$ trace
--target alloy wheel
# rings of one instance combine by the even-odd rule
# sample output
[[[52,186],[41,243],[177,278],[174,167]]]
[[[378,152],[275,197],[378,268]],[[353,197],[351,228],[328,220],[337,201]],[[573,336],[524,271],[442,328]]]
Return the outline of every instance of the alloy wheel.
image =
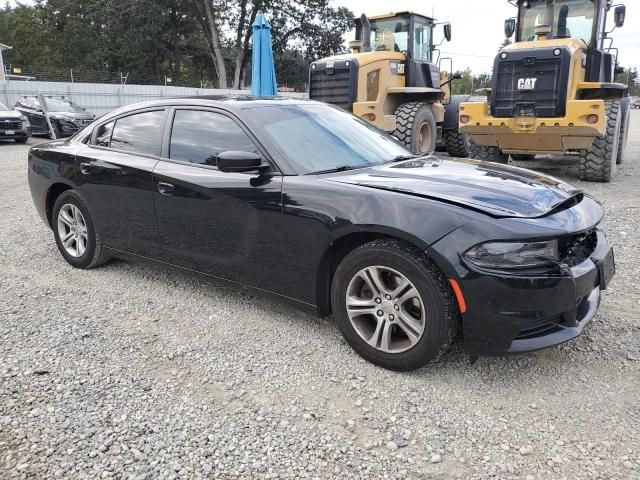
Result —
[[[84,217],[78,207],[72,204],[65,204],[60,208],[57,220],[58,234],[62,245],[67,254],[76,258],[81,257],[86,252],[88,245],[88,239],[87,226]]]
[[[349,283],[346,294],[346,308],[351,325],[361,338],[372,347],[386,353],[402,353],[414,347],[422,338],[425,328],[425,308],[421,297],[415,286],[401,273],[388,267],[378,266],[371,266],[357,272]]]

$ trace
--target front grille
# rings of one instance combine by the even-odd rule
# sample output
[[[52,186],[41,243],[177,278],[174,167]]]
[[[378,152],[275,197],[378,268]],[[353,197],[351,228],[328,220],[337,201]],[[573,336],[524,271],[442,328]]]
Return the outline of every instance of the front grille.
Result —
[[[505,51],[498,55],[494,67],[494,82],[491,95],[491,112],[494,117],[505,118],[510,118],[518,116],[531,116],[547,118],[560,117],[564,116],[566,112],[567,89],[570,61],[570,52],[564,48],[546,48],[540,49]],[[555,55],[553,51],[559,51],[561,55]],[[500,58],[506,53],[506,58]]]
[[[594,229],[586,233],[566,238],[561,241],[559,247],[565,265],[572,267],[578,265],[591,257],[597,246],[597,231]]]
[[[0,120],[0,130],[18,130],[22,129],[22,121],[6,120],[7,121]]]
[[[338,106],[345,109],[350,110],[356,99],[356,90],[358,66],[356,60],[349,60],[347,61],[325,62],[317,62],[310,71],[310,88],[309,95],[310,99],[327,103]]]

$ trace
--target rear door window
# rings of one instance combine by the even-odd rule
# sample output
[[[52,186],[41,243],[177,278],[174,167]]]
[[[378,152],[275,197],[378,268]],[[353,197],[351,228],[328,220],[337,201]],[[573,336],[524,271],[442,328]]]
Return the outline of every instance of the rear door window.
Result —
[[[164,110],[153,111],[140,113],[117,119],[113,128],[110,143],[111,148],[134,153],[159,156],[161,149],[161,144]]]

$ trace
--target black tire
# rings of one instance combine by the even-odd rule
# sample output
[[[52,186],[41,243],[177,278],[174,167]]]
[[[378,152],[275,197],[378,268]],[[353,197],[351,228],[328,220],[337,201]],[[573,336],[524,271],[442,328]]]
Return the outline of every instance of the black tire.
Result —
[[[630,97],[623,97],[620,104],[621,114],[621,118],[620,135],[618,151],[616,162],[619,165],[623,163],[624,161],[625,148],[627,143],[629,133],[630,111]]]
[[[509,155],[502,152],[498,147],[494,147],[477,145],[470,140],[470,157],[474,159],[491,162],[503,164],[508,164],[509,160]]]
[[[607,117],[606,128],[605,134],[594,139],[593,144],[589,150],[584,150],[580,151],[579,164],[579,178],[582,180],[596,182],[610,182],[615,175],[617,162],[616,158],[618,153],[620,136],[620,123],[621,119],[620,110],[620,102],[609,100],[605,102],[605,109]]]
[[[103,247],[99,236],[95,229],[91,216],[86,206],[77,193],[72,190],[67,190],[58,197],[54,205],[52,216],[52,227],[57,246],[61,254],[67,262],[75,268],[88,269],[97,267],[109,261],[110,258]],[[82,256],[76,257],[71,255],[65,250],[60,237],[57,220],[60,210],[67,204],[73,205],[79,209],[86,223],[88,240],[86,250]]]
[[[17,138],[15,139],[16,143],[22,144],[26,144],[28,140],[28,137],[23,137],[25,138]]]
[[[396,240],[384,239],[371,242],[360,247],[348,254],[338,267],[333,280],[331,296],[333,312],[338,327],[346,340],[355,351],[366,360],[387,369],[398,371],[407,371],[419,368],[432,361],[438,360],[449,348],[455,336],[459,320],[459,312],[456,299],[447,280],[439,270],[423,253],[407,244]],[[422,336],[413,347],[400,353],[390,353],[384,352],[368,344],[357,332],[350,321],[346,308],[346,299],[347,289],[352,278],[360,271],[369,266],[381,266],[393,269],[405,276],[415,287],[423,300],[426,320]]]
[[[392,135],[403,143],[415,154],[429,154],[434,152],[436,148],[437,134],[437,125],[430,105],[422,102],[412,102],[403,104],[396,109],[396,128]],[[424,136],[429,134],[429,138]]]
[[[534,160],[536,156],[532,154],[512,154],[511,156],[513,160],[520,161],[530,161]]]
[[[468,158],[470,155],[470,143],[467,136],[459,132],[457,128],[454,130],[449,130],[444,133],[445,139],[446,151],[450,156],[458,158]]]

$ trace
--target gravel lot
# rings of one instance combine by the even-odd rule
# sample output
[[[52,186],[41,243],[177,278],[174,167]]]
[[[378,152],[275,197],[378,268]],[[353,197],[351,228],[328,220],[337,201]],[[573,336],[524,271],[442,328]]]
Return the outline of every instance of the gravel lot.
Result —
[[[565,346],[512,358],[482,358],[472,365],[458,346],[440,363],[409,374],[391,373],[364,362],[346,345],[332,321],[319,320],[267,300],[217,287],[175,272],[117,261],[94,271],[73,270],[58,253],[51,233],[34,211],[26,180],[26,147],[6,142],[0,148],[0,478],[109,478],[136,479],[203,478],[510,478],[623,479],[640,478],[640,317],[637,306],[640,295],[640,247],[635,234],[640,230],[640,112],[633,111],[627,160],[616,180],[608,185],[576,182],[575,158],[520,163],[569,180],[602,200],[607,208],[606,228],[617,253],[618,273],[594,322],[581,338]]]

